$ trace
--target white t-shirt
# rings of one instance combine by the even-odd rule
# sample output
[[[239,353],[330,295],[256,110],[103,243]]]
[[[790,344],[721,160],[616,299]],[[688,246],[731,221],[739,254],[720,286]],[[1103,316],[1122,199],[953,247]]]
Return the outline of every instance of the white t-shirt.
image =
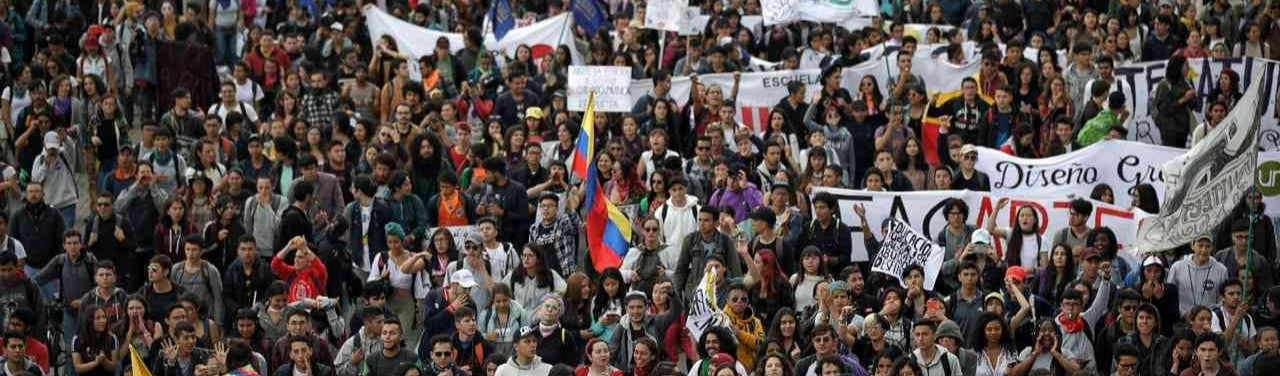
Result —
[[[252,80],[247,79],[243,85],[233,80],[232,82],[235,84],[237,92],[237,101],[244,104],[248,107],[256,106],[257,101],[263,100],[264,96],[261,86]]]
[[[15,94],[12,86],[6,87],[0,95],[0,99],[2,99],[10,102],[11,113],[10,116],[10,124],[16,126],[20,115],[22,111],[31,105],[32,101],[30,97],[30,91],[28,90],[21,96],[15,98],[14,95]]]
[[[229,108],[219,103],[218,103],[211,106],[206,115],[217,116],[225,122],[226,114],[232,111],[242,112],[242,115],[250,122],[258,122],[258,115],[252,105],[239,105]]]

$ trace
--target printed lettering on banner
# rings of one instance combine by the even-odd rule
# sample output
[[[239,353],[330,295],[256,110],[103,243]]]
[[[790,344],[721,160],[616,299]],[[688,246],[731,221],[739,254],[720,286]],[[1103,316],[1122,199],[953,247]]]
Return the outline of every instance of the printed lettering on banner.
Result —
[[[872,271],[884,273],[898,278],[902,287],[906,288],[903,272],[909,265],[921,265],[925,272],[924,287],[928,290],[933,290],[936,279],[941,270],[945,255],[945,248],[934,243],[925,236],[916,232],[908,225],[897,219],[891,219],[887,222],[883,241],[879,252],[872,264]]]
[[[1167,187],[1159,216],[1142,221],[1138,231],[1138,248],[1144,252],[1157,252],[1185,245],[1201,235],[1211,233],[1230,213],[1234,206],[1257,181],[1258,136],[1261,126],[1259,118],[1263,116],[1262,102],[1269,102],[1271,98],[1262,96],[1264,78],[1256,74],[1251,81],[1245,94],[1222,122],[1187,153],[1163,164]]]
[[[1202,122],[1212,100],[1208,94],[1216,87],[1224,70],[1230,70],[1236,73],[1240,79],[1238,85],[1243,88],[1257,76],[1261,76],[1263,85],[1260,89],[1260,107],[1262,127],[1259,145],[1266,151],[1280,150],[1280,107],[1273,105],[1280,94],[1280,62],[1267,59],[1248,57],[1224,58],[1188,59],[1187,64],[1189,71],[1187,78],[1200,96],[1204,104],[1195,110],[1195,123]],[[1152,115],[1153,108],[1151,97],[1157,85],[1163,80],[1166,61],[1147,62],[1126,64],[1115,67],[1114,75],[1124,86],[1133,88],[1134,96],[1126,93],[1127,107],[1136,118]]]
[[[1257,186],[1263,197],[1266,209],[1266,214],[1273,218],[1280,218],[1280,152],[1265,152],[1259,154],[1258,160],[1259,164],[1257,171]]]
[[[853,210],[856,205],[863,205],[873,235],[878,239],[886,239],[881,227],[889,219],[899,220],[933,241],[940,241],[936,236],[947,225],[944,210],[948,200],[955,198],[963,200],[970,209],[967,223],[981,228],[986,226],[986,218],[991,215],[1000,199],[1010,199],[1010,204],[995,215],[995,222],[1002,227],[1012,227],[1017,211],[1026,206],[1033,208],[1040,220],[1040,235],[1046,237],[1043,244],[1050,244],[1054,233],[1069,226],[1070,196],[1028,196],[1025,191],[1015,194],[1002,194],[966,191],[874,192],[857,190],[815,187],[812,193],[828,192],[837,198],[840,219],[853,229],[851,259],[856,262],[873,261],[863,241],[861,222]],[[1124,206],[1119,206],[1091,200],[1095,210],[1087,220],[1090,227],[1110,227],[1116,235],[1120,253],[1135,265],[1140,259],[1134,251],[1138,221],[1151,215],[1140,211],[1133,211]],[[997,254],[1002,254],[1006,240],[997,237],[994,244]]]
[[[569,66],[567,109],[574,111],[585,111],[590,92],[595,92],[595,110],[602,112],[630,112],[633,101],[631,97],[631,67],[599,66]]]
[[[686,28],[686,25],[689,21],[685,8],[688,6],[688,0],[649,0],[646,6],[645,12],[644,27],[650,29],[679,32]]]
[[[687,314],[686,328],[691,334],[693,338],[700,338],[703,332],[709,328],[716,327],[730,327],[730,322],[722,309],[718,306],[715,285],[714,270],[703,274],[703,278],[695,292],[690,298]]]
[[[1159,197],[1163,197],[1164,181],[1160,164],[1186,153],[1186,149],[1172,148],[1138,142],[1113,140],[1100,142],[1083,149],[1054,157],[1034,159],[1019,158],[995,149],[978,147],[979,156],[975,168],[987,174],[991,181],[992,193],[1016,195],[1030,190],[1042,195],[1088,197],[1095,185],[1104,183],[1112,187],[1116,202],[1126,204],[1132,201],[1128,188],[1140,184],[1153,184]]]

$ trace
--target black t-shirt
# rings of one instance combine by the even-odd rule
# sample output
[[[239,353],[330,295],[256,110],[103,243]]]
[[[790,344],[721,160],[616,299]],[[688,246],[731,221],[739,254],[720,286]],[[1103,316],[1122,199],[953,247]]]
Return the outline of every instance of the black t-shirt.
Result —
[[[90,362],[99,354],[103,354],[109,357],[120,346],[114,334],[109,333],[95,341],[88,341],[84,335],[77,335],[73,340],[73,352],[79,354],[82,362]],[[84,376],[115,376],[114,372],[106,369],[105,366],[100,364],[89,372],[77,372],[77,375]]]

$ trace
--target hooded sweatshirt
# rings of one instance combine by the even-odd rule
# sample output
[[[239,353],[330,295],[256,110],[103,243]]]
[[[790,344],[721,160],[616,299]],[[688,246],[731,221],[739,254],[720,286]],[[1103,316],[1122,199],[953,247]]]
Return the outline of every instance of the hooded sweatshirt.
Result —
[[[496,371],[495,376],[547,376],[552,369],[551,365],[542,362],[541,358],[535,355],[530,363],[522,365],[517,362],[517,357],[513,355],[509,359],[505,364],[500,365]]]
[[[60,153],[58,160],[54,161],[52,168],[46,168],[45,164],[46,154],[42,153],[35,159],[32,169],[32,181],[41,183],[45,191],[47,203],[54,208],[58,209],[68,206],[75,205],[79,197],[72,167],[68,164],[71,159]]]

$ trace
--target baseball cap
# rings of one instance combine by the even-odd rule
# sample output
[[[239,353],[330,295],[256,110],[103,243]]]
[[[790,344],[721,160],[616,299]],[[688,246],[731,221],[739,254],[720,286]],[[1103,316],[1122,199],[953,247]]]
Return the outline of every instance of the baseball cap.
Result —
[[[1081,259],[1086,260],[1093,258],[1101,258],[1101,254],[1095,248],[1091,247],[1084,247],[1081,252]]]
[[[978,229],[973,232],[971,236],[971,243],[975,244],[992,245],[992,236],[988,230],[984,229]]]
[[[971,144],[964,144],[961,148],[961,153],[962,155],[966,155],[970,153],[975,153],[977,152],[977,148],[975,145]]]
[[[457,283],[463,287],[468,288],[475,287],[477,284],[473,275],[469,270],[464,269],[460,269],[453,273],[450,279],[452,283]]]
[[[1006,278],[1013,278],[1021,282],[1025,281],[1026,275],[1026,271],[1023,267],[1015,265],[1008,268],[1006,272]]]
[[[1162,260],[1158,256],[1153,255],[1149,256],[1143,261],[1142,266],[1144,267],[1153,265],[1157,265],[1163,267],[1164,265]]]
[[[62,146],[57,133],[54,131],[48,131],[44,136],[44,146],[46,149],[50,148],[54,148],[60,151],[62,150]]]
[[[992,299],[998,299],[1002,304],[1005,303],[1005,298],[1003,294],[999,292],[993,292],[986,295],[983,301],[985,302]]]
[[[526,111],[526,117],[529,118],[542,119],[544,115],[542,109],[537,107],[529,107]]]
[[[482,239],[479,233],[474,233],[474,232],[466,235],[464,243],[469,243],[482,244]]]
[[[531,326],[526,326],[520,328],[515,339],[518,341],[527,338],[537,338],[538,332],[538,328]]]

